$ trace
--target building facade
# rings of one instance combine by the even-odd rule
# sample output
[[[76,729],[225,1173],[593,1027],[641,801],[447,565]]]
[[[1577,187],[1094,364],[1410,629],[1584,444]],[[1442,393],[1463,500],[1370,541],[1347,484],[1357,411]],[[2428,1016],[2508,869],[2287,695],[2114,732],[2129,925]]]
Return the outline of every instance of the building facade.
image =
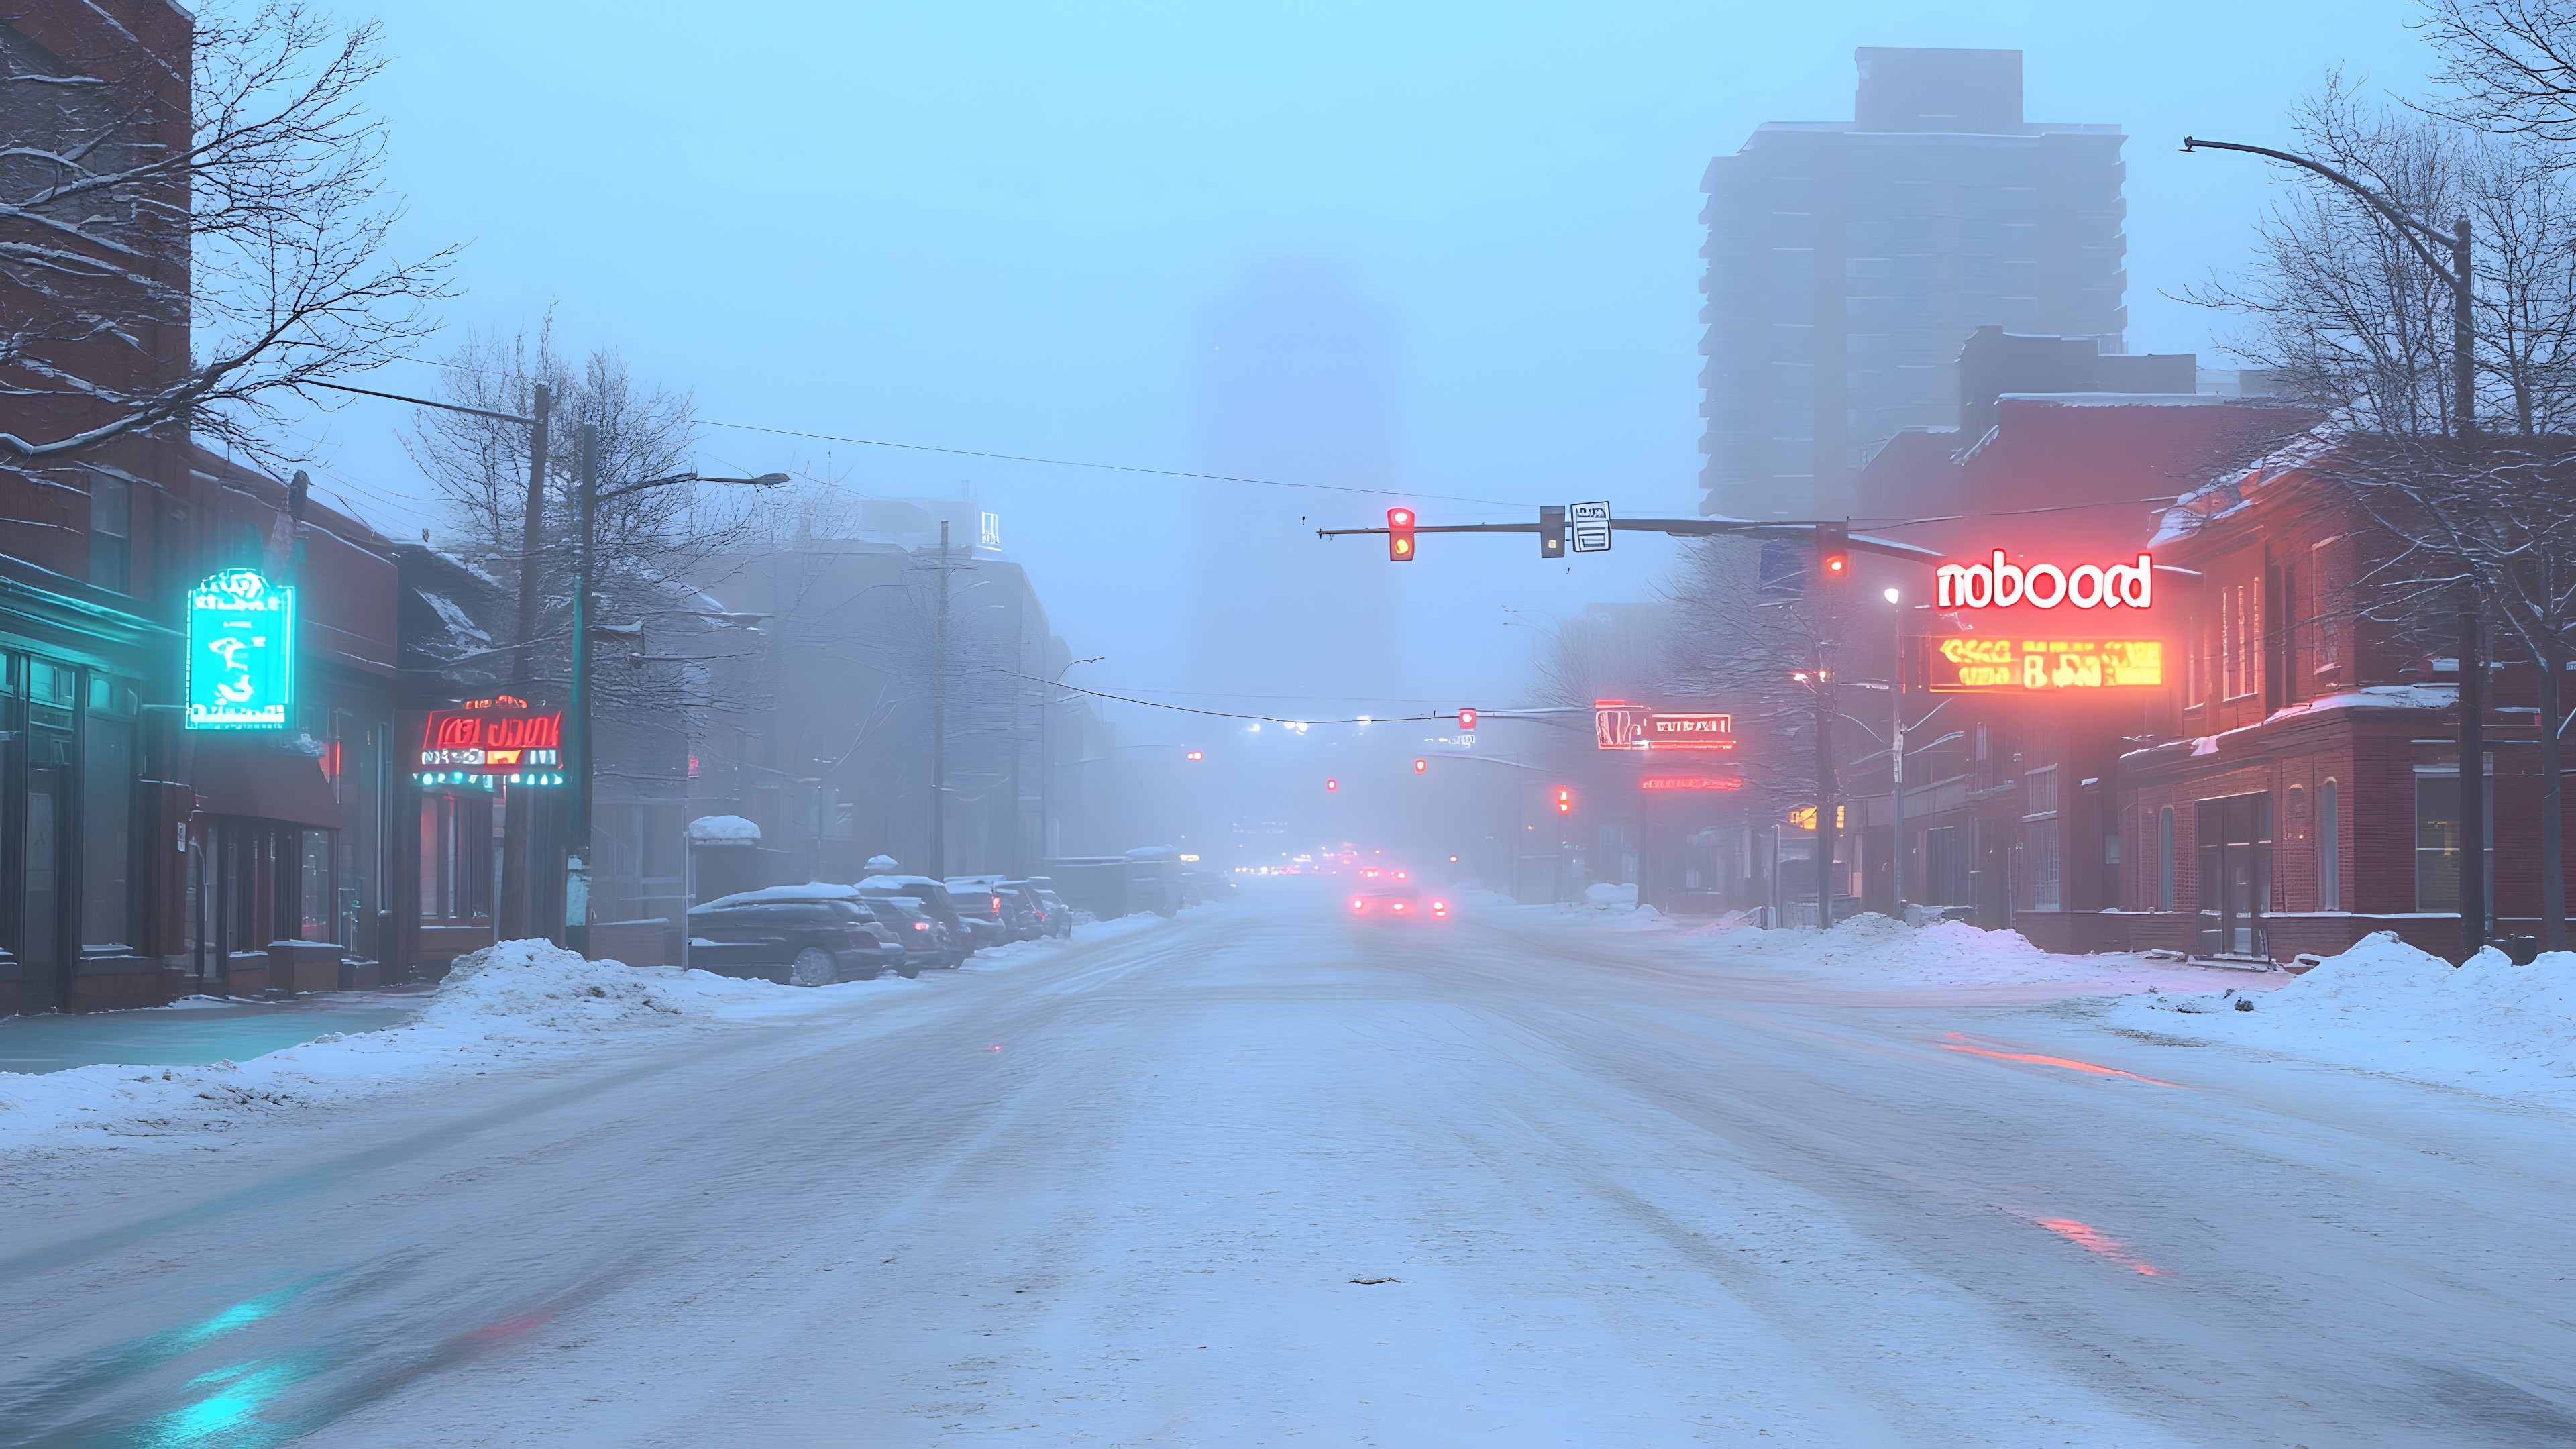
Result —
[[[2092,340],[2105,355],[2125,350],[2123,169],[2119,127],[2025,122],[2019,51],[1862,48],[1853,120],[1764,124],[1737,154],[1713,159],[1705,173],[1704,512],[1757,518],[1850,516],[1852,481],[1878,448],[1904,429],[1953,422],[1961,346],[1979,327]]]

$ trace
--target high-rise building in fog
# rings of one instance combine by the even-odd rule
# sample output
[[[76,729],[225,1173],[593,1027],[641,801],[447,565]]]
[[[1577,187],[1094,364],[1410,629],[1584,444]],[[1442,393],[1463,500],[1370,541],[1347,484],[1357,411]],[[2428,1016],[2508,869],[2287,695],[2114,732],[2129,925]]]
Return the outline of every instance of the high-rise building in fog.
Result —
[[[1903,428],[1956,422],[1960,349],[1978,327],[2097,340],[2103,354],[2125,351],[2123,136],[2118,126],[2024,122],[2020,51],[1860,48],[1854,118],[1847,122],[1772,122],[1759,127],[1738,154],[1713,159],[1704,176],[1706,227],[1703,511],[1748,517],[1846,514],[1851,480],[1875,450]]]
[[[1397,486],[1397,342],[1394,316],[1339,265],[1306,261],[1260,263],[1203,309],[1194,343],[1193,452],[1198,470],[1235,476],[1380,489]],[[1190,594],[1192,670],[1198,689],[1254,697],[1358,700],[1397,692],[1400,627],[1395,584],[1381,544],[1373,539],[1317,540],[1317,527],[1361,525],[1382,517],[1389,498],[1208,482],[1198,486]]]

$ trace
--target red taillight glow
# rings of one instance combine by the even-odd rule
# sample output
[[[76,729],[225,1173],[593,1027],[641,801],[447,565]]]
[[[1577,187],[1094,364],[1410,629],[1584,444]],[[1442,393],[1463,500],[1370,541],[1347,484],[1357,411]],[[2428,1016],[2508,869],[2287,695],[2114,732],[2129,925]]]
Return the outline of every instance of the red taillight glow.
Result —
[[[1399,901],[1392,903],[1391,909],[1398,912],[1404,911],[1407,908],[1404,902]]]
[[[1364,912],[1367,908],[1367,903],[1365,898],[1354,898],[1352,902],[1352,908],[1356,911],[1360,911]]]
[[[1447,908],[1445,902],[1437,901],[1432,902],[1432,909],[1435,914],[1441,914],[1445,915]]]

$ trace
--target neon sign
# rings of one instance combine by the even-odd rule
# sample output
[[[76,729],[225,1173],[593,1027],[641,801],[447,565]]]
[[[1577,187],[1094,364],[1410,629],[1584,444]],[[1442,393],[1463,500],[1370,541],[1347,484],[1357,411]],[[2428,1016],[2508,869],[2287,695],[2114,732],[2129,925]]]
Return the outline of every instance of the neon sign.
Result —
[[[2150,554],[2140,553],[2135,563],[2104,566],[2086,563],[2069,570],[2052,563],[2019,565],[2008,562],[2004,550],[1996,549],[1990,561],[1973,564],[1945,563],[1935,568],[1937,609],[2032,607],[2045,610],[2065,605],[2080,609],[2151,608],[2154,563]]]
[[[1635,703],[1616,700],[1595,700],[1596,746],[1603,750],[1673,750],[1733,751],[1736,747],[1731,715],[1712,713],[1661,713]]]
[[[2030,693],[2159,686],[2163,684],[2161,640],[2065,640],[1996,636],[1992,637],[1954,637],[1931,641],[1927,688],[1934,692]]]
[[[416,758],[415,783],[433,785],[463,784],[489,789],[498,784],[562,785],[561,712],[533,713],[525,700],[505,695],[467,702],[458,708],[430,713]]]
[[[294,700],[295,589],[273,584],[254,569],[233,569],[212,574],[192,588],[186,599],[188,649],[186,729],[285,729]]]
[[[1736,777],[1703,775],[1660,775],[1643,777],[1640,781],[1641,789],[1649,791],[1733,791],[1742,788],[1742,781]]]

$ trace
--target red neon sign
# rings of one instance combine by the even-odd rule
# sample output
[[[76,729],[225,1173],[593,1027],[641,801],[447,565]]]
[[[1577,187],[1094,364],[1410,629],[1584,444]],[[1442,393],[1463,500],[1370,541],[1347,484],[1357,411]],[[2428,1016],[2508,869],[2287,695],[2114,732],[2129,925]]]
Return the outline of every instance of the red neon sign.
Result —
[[[1635,703],[1617,700],[1595,700],[1596,746],[1604,750],[1682,750],[1733,751],[1737,745],[1731,715],[1716,713],[1661,713]]]
[[[525,702],[503,695],[496,699],[471,701],[458,709],[434,711],[427,718],[415,767],[425,771],[512,772],[534,768],[555,769],[562,765],[562,713],[530,713]]]
[[[1701,775],[1644,776],[1640,782],[1641,789],[1652,791],[1733,791],[1742,788],[1742,780],[1733,777]]]
[[[2150,608],[2152,604],[2153,562],[2151,554],[2139,553],[2134,564],[2097,565],[2088,562],[2069,569],[2052,563],[2016,564],[2009,562],[2004,549],[1994,549],[1989,560],[1973,564],[1945,563],[1935,568],[1937,609],[2033,607],[2047,611],[2063,605],[2078,609]]]

